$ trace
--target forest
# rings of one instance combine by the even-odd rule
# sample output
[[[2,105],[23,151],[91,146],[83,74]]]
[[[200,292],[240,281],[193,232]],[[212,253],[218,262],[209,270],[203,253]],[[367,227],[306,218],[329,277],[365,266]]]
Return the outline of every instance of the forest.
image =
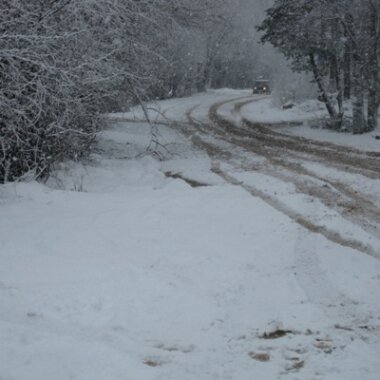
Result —
[[[280,50],[283,55],[291,62],[293,70],[311,72],[318,87],[320,99],[325,103],[331,120],[329,125],[333,128],[338,129],[346,122],[355,134],[374,130],[377,126],[377,115],[380,102],[380,2],[376,0],[339,0],[333,1],[323,0],[319,1],[277,0],[274,5],[267,12],[267,16],[258,29],[264,32],[263,41],[267,41]],[[343,104],[348,99],[352,100],[352,115],[346,119]]]

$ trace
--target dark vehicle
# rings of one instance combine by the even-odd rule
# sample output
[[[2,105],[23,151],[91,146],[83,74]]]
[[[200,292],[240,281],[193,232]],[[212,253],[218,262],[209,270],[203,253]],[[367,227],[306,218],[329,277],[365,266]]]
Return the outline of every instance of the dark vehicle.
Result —
[[[268,80],[257,80],[254,85],[253,90],[253,94],[270,94],[271,92],[269,82]]]

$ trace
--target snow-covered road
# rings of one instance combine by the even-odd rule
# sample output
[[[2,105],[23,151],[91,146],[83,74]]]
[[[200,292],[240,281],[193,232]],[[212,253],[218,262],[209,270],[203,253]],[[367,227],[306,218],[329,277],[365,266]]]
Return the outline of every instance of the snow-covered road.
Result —
[[[248,111],[253,99],[247,91],[222,90],[183,99],[175,99],[157,104],[159,111],[150,110],[152,119],[169,125],[157,124],[160,146],[151,145],[151,127],[140,120],[141,112],[112,115],[112,128],[102,133],[96,154],[86,163],[62,165],[45,186],[34,182],[3,185],[0,191],[0,380],[14,380],[88,380],[212,380],[285,379],[378,380],[380,372],[380,238],[379,234],[380,178],[375,154],[371,165],[360,166],[368,156],[344,147],[331,154],[331,146],[279,136],[267,130],[253,130],[254,113]],[[162,161],[140,155],[148,145],[160,149]]]

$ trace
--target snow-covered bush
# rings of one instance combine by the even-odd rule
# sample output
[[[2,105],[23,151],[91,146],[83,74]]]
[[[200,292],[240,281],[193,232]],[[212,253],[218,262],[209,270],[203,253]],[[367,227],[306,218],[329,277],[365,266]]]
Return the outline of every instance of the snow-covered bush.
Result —
[[[44,0],[2,0],[0,18],[0,182],[12,181],[29,172],[38,177],[47,176],[53,163],[68,158],[74,159],[87,153],[100,125],[98,115],[104,112],[127,109],[128,105],[147,99],[185,94],[195,86],[200,72],[204,73],[212,63],[206,53],[204,35],[217,42],[218,36],[211,38],[209,25],[215,25],[214,10],[227,0],[192,1],[188,0],[139,0],[53,0],[48,3]],[[208,28],[203,27],[208,19]]]
[[[15,180],[27,172],[32,172],[37,177],[46,176],[54,162],[68,158],[74,159],[87,153],[100,124],[98,115],[108,109],[117,108],[122,100],[125,104],[136,95],[137,82],[143,88],[143,75],[149,71],[147,64],[152,53],[147,52],[141,36],[143,32],[149,39],[147,25],[153,24],[144,13],[150,11],[141,3],[139,9],[134,1],[108,0],[75,2],[66,0],[55,0],[48,7],[43,0],[3,0],[0,16],[0,182]]]

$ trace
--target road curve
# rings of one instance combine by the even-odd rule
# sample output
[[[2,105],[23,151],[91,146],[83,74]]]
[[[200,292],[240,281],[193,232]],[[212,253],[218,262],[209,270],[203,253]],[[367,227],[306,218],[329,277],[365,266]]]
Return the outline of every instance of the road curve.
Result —
[[[272,131],[269,126],[258,125],[244,119],[241,124],[232,121],[221,115],[219,111],[222,107],[230,103],[234,112],[239,112],[243,106],[258,99],[250,97],[239,97],[212,104],[209,109],[208,120],[198,120],[192,115],[198,106],[191,107],[186,113],[188,123],[183,124],[173,123],[176,128],[180,128],[187,136],[191,136],[193,143],[199,148],[207,152],[214,162],[213,170],[227,182],[242,187],[251,194],[260,198],[310,231],[321,234],[335,243],[352,248],[380,259],[380,251],[366,240],[360,240],[350,236],[344,236],[337,231],[314,221],[298,211],[293,209],[277,198],[251,185],[247,185],[220,169],[220,163],[225,162],[231,163],[240,170],[252,171],[270,176],[280,181],[294,185],[298,193],[317,199],[328,208],[335,210],[341,217],[362,229],[376,240],[380,240],[380,200],[352,187],[351,183],[318,174],[307,168],[307,163],[319,163],[325,167],[366,177],[368,181],[376,181],[380,179],[380,159],[375,152],[362,152],[354,149],[287,135]],[[247,152],[264,160],[264,164],[247,163]]]

